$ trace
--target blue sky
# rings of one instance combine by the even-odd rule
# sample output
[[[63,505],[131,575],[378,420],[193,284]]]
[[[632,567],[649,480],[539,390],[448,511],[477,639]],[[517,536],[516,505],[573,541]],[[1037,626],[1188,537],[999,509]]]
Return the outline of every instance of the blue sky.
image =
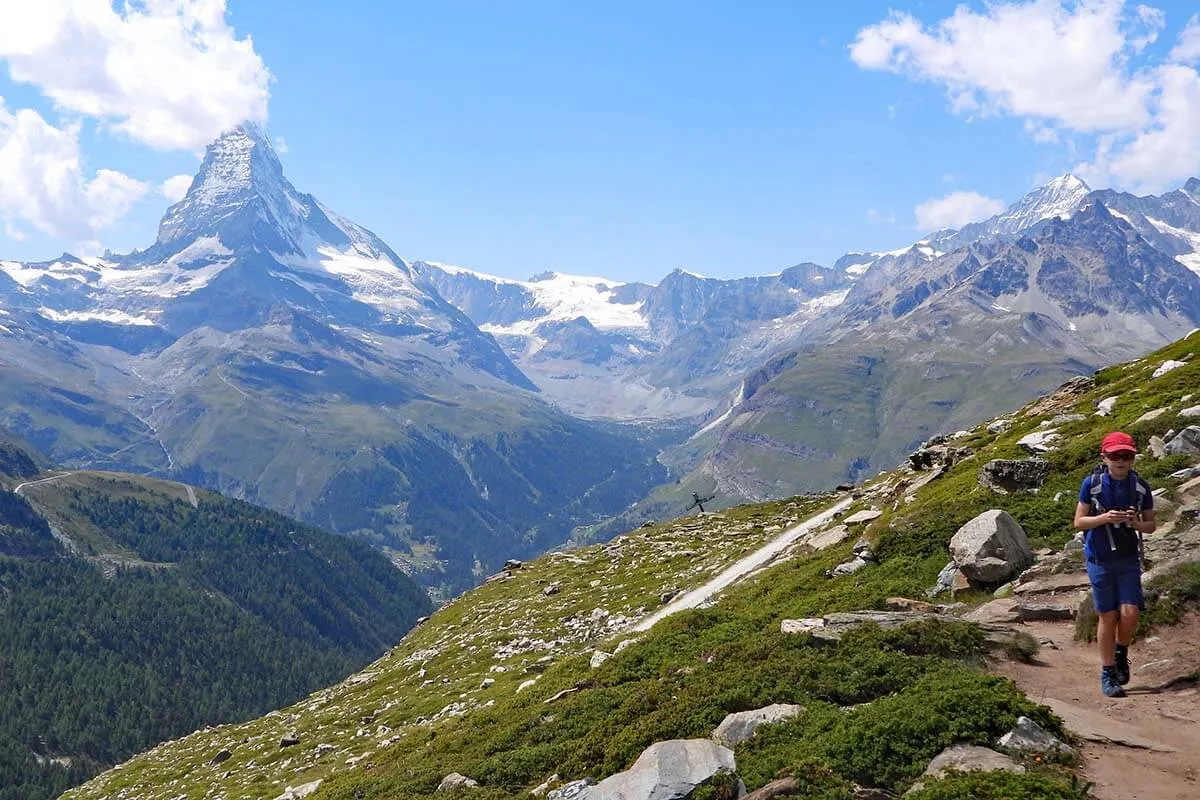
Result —
[[[236,116],[264,117],[293,184],[378,233],[404,258],[442,261],[519,279],[547,269],[653,282],[677,266],[718,278],[767,273],[807,260],[828,264],[848,250],[889,250],[912,242],[932,226],[982,216],[1059,173],[1076,169],[1093,185],[1159,192],[1200,171],[1200,23],[1194,2],[1155,2],[1145,7],[1108,0],[974,4],[923,3],[679,2],[285,2],[266,0],[157,0],[126,14],[102,0],[58,0],[54,19],[0,0],[0,62],[8,61],[0,83],[0,258],[32,260],[68,251],[147,247],[168,201],[158,188],[168,177],[195,172],[205,140]],[[39,51],[16,34],[73,25],[135,66],[109,76],[51,36]]]

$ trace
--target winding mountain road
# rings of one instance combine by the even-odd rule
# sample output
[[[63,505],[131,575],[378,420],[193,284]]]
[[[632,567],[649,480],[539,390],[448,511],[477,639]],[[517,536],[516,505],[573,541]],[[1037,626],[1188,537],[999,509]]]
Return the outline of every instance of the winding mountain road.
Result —
[[[13,490],[14,494],[20,495],[26,487],[57,480],[75,474],[74,472],[67,472],[48,477],[22,483],[17,485]]]
[[[734,563],[703,585],[682,595],[665,606],[628,629],[632,632],[646,632],[661,620],[678,612],[696,607],[716,594],[739,581],[743,577],[766,564],[800,538],[829,522],[839,512],[847,508],[853,500],[847,496],[825,510],[789,529],[757,550]]]

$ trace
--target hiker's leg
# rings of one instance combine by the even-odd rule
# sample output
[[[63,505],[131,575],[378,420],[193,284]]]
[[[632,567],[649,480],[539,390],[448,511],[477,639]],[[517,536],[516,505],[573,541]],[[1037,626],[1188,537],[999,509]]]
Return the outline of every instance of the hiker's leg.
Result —
[[[1098,612],[1097,640],[1100,651],[1103,666],[1113,666],[1115,662],[1115,644],[1118,622],[1118,611],[1114,610],[1106,612]]]
[[[1117,644],[1128,646],[1131,642],[1136,630],[1139,614],[1139,609],[1137,605],[1123,604],[1120,608],[1115,640]]]

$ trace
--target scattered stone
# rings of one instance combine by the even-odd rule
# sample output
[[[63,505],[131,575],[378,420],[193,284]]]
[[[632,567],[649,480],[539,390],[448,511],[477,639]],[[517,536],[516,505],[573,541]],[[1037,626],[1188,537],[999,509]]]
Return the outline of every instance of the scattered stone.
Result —
[[[781,633],[786,634],[807,634],[824,627],[826,621],[822,618],[807,618],[798,620],[788,619],[784,619],[781,623]]]
[[[1085,572],[1069,572],[1049,575],[1022,582],[1015,586],[1014,592],[1019,595],[1042,594],[1065,592],[1072,592],[1087,588],[1091,585]],[[1154,507],[1158,508],[1157,500]]]
[[[963,619],[972,622],[990,624],[1005,624],[1020,622],[1020,615],[1017,609],[1017,602],[1010,598],[1002,598],[987,602],[963,615]]]
[[[978,480],[980,484],[1002,494],[1021,491],[1027,491],[1041,487],[1050,472],[1051,464],[1040,457],[1020,460],[1005,460],[999,459],[990,461],[980,469]]]
[[[558,582],[552,582],[543,589],[543,594],[546,596],[551,596],[557,594],[561,591],[561,584]]]
[[[846,632],[865,623],[873,623],[885,629],[894,629],[910,622],[932,619],[938,615],[918,612],[884,611],[833,612],[823,618],[824,625],[812,631],[814,643],[836,644]]]
[[[1086,415],[1070,413],[1068,414],[1061,414],[1057,415],[1051,419],[1041,423],[1042,427],[1049,427],[1076,422],[1083,421],[1087,419]]]
[[[298,734],[294,732],[291,732],[286,734],[281,739],[279,745],[280,749],[298,745],[302,742]]]
[[[1055,494],[1052,501],[1056,504],[1060,503],[1065,495],[1065,493],[1060,491]]]
[[[541,797],[547,794],[552,786],[561,780],[558,774],[556,773],[552,775],[544,782],[530,791],[530,793],[536,797]]]
[[[1200,456],[1200,426],[1192,425],[1181,430],[1167,441],[1164,449],[1165,455],[1185,454],[1195,456]]]
[[[489,688],[495,684],[495,678],[484,678],[481,683],[480,686],[481,689],[485,689]]]
[[[216,754],[215,754],[209,762],[210,766],[215,766],[225,762],[227,760],[232,757],[231,751],[227,749],[223,749]]]
[[[273,800],[300,800],[314,793],[319,787],[323,780],[319,779],[296,787],[286,787],[284,792]]]
[[[1034,556],[1029,547],[1025,531],[1005,510],[993,509],[979,515],[961,527],[951,539],[950,548],[955,564],[971,581],[992,585],[1005,582],[1027,567],[1034,563]]]
[[[599,650],[595,650],[592,655],[590,662],[590,666],[593,670],[597,668],[610,658],[611,658],[612,654]]]
[[[1077,610],[1064,604],[1031,602],[1019,602],[1016,608],[1020,621],[1024,622],[1043,621],[1069,621],[1075,618]]]
[[[438,792],[443,792],[458,788],[476,788],[479,786],[478,782],[464,775],[455,772],[445,776],[439,784],[436,790]]]
[[[805,711],[803,706],[792,704],[773,704],[760,709],[728,714],[713,732],[711,737],[716,743],[731,749],[754,736],[758,728],[764,725],[777,724],[796,716]]]
[[[861,510],[845,518],[843,522],[849,525],[853,524],[869,522],[879,518],[883,512],[877,508],[873,508]]]
[[[1154,371],[1151,376],[1152,379],[1161,377],[1166,374],[1178,368],[1186,366],[1186,362],[1171,360],[1167,360]]]
[[[856,488],[855,484],[844,483],[836,486],[834,491],[841,492],[847,492],[852,491]]]
[[[885,606],[886,610],[895,611],[909,611],[925,613],[936,613],[936,608],[932,603],[903,597],[889,597],[885,602]]]
[[[485,579],[485,583],[500,582],[508,580],[512,577],[511,573],[507,571],[502,571],[500,572],[489,576]]]
[[[613,800],[617,798],[644,798],[648,800],[664,800],[687,797],[697,788],[708,783],[719,773],[736,774],[736,765],[733,751],[706,739],[659,741],[644,750],[629,770],[608,777],[586,791],[581,797],[587,800]],[[739,796],[745,795],[745,788],[739,780]]]
[[[640,640],[636,639],[626,639],[621,641],[614,650],[614,655],[618,654],[634,644]]]
[[[1014,420],[1007,418],[996,420],[988,424],[986,430],[992,434],[998,434],[1003,432],[1009,428],[1013,424]]]
[[[545,700],[543,704],[551,704],[580,691],[581,687],[579,686],[574,686],[560,691]]]
[[[826,572],[826,577],[838,577],[850,575],[876,562],[860,557],[862,556],[856,556],[849,561],[839,564]]]
[[[998,743],[1000,747],[1012,750],[1042,754],[1059,753],[1068,754],[1073,751],[1063,742],[1048,732],[1031,719],[1025,716],[1019,716],[1015,727],[1001,738]]]
[[[1147,447],[1147,451],[1156,459],[1161,459],[1166,455],[1165,448],[1165,443],[1161,436],[1154,435],[1150,437]]]
[[[934,597],[939,594],[952,591],[955,581],[955,576],[960,573],[956,563],[952,560],[940,571],[934,586],[926,591],[927,597]]]
[[[1100,416],[1108,416],[1112,414],[1113,408],[1119,397],[1117,396],[1111,396],[1102,400],[1097,403],[1097,410],[1096,414]]]
[[[894,800],[894,795],[882,789],[868,787],[864,787],[858,784],[853,784],[851,795],[851,800]]]
[[[665,605],[673,600],[681,594],[683,591],[677,588],[673,588],[662,593],[659,598],[660,604]]]
[[[993,593],[993,598],[1001,599],[1010,597],[1014,594],[1016,587],[1015,582],[1009,582],[997,588]]]
[[[430,619],[429,615],[418,617],[413,626],[418,626],[423,624]]]
[[[1132,425],[1137,425],[1146,422],[1152,421],[1168,413],[1169,409],[1167,408],[1159,408],[1146,412],[1133,422]]]
[[[593,783],[590,777],[570,782],[554,790],[550,791],[547,795],[546,800],[577,800],[584,797],[587,790]]]
[[[955,745],[943,751],[930,762],[922,777],[933,779],[943,778],[950,770],[963,771],[1004,771],[1022,775],[1026,769],[1007,756],[990,749],[971,745]],[[924,786],[919,780],[905,795],[914,793]]]
[[[1195,418],[1200,417],[1200,405],[1198,405],[1183,409],[1179,413],[1179,417],[1190,418]]]
[[[849,527],[845,524],[841,524],[816,534],[812,536],[805,541],[805,545],[815,551],[824,549],[840,543],[849,536]]]
[[[1062,412],[1076,405],[1081,396],[1094,388],[1095,380],[1088,376],[1076,376],[1063,384],[1049,396],[1037,401],[1025,409],[1023,413],[1027,418],[1046,414]]]
[[[1175,472],[1171,473],[1170,477],[1185,480],[1189,480],[1200,476],[1200,467],[1192,467],[1179,470]]]
[[[742,800],[774,800],[781,797],[793,797],[799,793],[800,789],[798,780],[792,776],[776,779],[745,796]]]
[[[1051,428],[1030,433],[1018,440],[1017,444],[1034,455],[1039,455],[1050,452],[1056,449],[1055,443],[1060,437],[1059,433]]]
[[[520,683],[516,689],[516,692],[521,692],[528,688],[529,688],[536,684],[538,678],[533,678],[524,681]]]

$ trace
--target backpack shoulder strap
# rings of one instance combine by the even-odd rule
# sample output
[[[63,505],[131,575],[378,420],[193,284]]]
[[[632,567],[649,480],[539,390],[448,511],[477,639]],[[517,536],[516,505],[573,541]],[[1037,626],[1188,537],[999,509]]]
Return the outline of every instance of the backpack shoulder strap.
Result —
[[[1131,470],[1131,477],[1134,482],[1135,492],[1136,498],[1135,504],[1136,511],[1141,512],[1145,507],[1145,501],[1149,491],[1148,484],[1136,472]]]
[[[1100,500],[1103,488],[1103,477],[1106,471],[1105,467],[1101,464],[1096,466],[1092,472],[1089,484],[1089,493],[1094,511],[1102,511],[1104,510]]]

